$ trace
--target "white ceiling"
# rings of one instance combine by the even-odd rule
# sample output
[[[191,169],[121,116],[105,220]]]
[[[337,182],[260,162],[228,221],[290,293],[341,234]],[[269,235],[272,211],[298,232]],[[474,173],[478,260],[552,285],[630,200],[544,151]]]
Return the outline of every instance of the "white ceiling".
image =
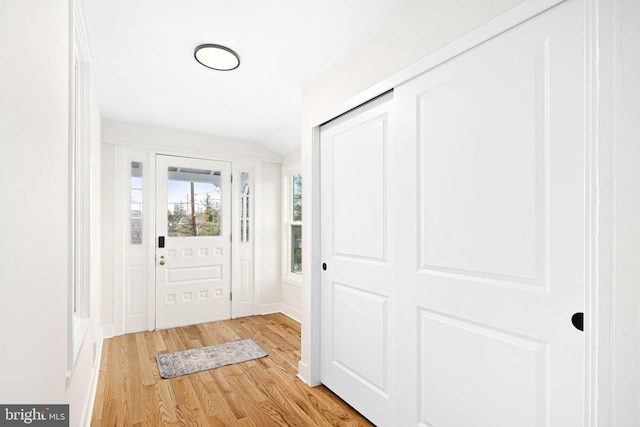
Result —
[[[300,89],[344,58],[416,0],[110,0],[83,0],[93,68],[102,116],[108,119],[166,127],[258,142],[279,154],[286,155],[298,149],[300,142]],[[241,56],[241,66],[236,70],[224,72],[207,69],[193,59],[194,47],[205,43],[223,44],[236,51]]]

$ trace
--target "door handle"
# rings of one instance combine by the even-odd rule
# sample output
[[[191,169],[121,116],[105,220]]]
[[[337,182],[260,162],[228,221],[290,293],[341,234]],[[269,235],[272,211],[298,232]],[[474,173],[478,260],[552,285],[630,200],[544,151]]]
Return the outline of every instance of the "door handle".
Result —
[[[584,330],[584,313],[580,312],[578,312],[572,315],[571,321],[574,327],[579,330],[582,331]]]
[[[159,264],[161,265],[165,265],[165,263],[164,256],[161,256],[160,259]]]

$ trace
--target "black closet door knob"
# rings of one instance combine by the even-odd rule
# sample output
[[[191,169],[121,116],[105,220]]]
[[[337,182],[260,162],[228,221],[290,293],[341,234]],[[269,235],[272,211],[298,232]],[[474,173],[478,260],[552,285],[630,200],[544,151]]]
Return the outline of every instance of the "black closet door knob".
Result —
[[[322,268],[325,272],[327,269],[327,264],[325,263],[322,264]]]
[[[579,330],[582,331],[584,330],[584,313],[580,312],[578,312],[572,315],[571,321],[574,327]]]

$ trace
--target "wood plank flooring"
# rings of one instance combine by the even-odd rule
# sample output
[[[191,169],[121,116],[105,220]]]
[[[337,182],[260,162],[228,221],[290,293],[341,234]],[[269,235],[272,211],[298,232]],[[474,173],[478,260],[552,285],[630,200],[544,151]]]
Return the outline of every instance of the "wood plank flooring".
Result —
[[[91,426],[249,426],[254,427],[279,426],[372,426],[369,422],[324,386],[310,387],[297,378],[297,364],[300,357],[300,325],[283,314],[270,314],[157,331],[132,334],[111,338],[104,341],[97,391]],[[212,345],[246,338],[251,338],[268,353],[267,357],[251,361],[170,379],[162,379],[158,373],[156,354]]]

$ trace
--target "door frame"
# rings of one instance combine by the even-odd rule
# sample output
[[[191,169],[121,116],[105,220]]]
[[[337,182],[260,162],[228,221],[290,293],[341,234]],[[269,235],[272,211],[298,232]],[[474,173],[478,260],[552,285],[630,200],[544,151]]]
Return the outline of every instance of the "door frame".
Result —
[[[103,336],[108,337],[120,335],[131,332],[126,329],[127,273],[128,275],[127,247],[129,228],[128,220],[130,199],[129,165],[131,161],[139,161],[144,163],[143,234],[143,257],[138,259],[138,265],[142,265],[144,269],[143,306],[140,321],[144,323],[138,330],[154,331],[156,324],[155,288],[156,222],[156,155],[223,161],[231,164],[231,172],[234,178],[231,188],[231,198],[232,234],[238,236],[239,221],[233,219],[237,211],[239,180],[240,172],[249,172],[254,195],[251,216],[253,223],[251,227],[251,268],[249,280],[251,297],[242,305],[235,296],[231,305],[231,318],[258,314],[260,310],[260,292],[256,279],[260,266],[260,240],[254,231],[259,230],[260,203],[259,198],[260,189],[261,159],[193,151],[187,152],[165,148],[159,148],[144,144],[104,140],[108,148],[106,180],[113,179],[113,191],[106,196],[114,201],[112,209],[106,209],[105,226],[113,228],[113,240],[107,239],[108,245],[106,249],[104,262],[107,270],[113,269],[113,274],[104,279],[113,281],[113,295],[106,298],[113,297],[113,323],[103,325]],[[236,241],[231,241],[231,289],[234,295],[240,295],[238,270],[239,258]]]
[[[149,154],[153,169],[152,199],[153,215],[148,221],[152,223],[154,240],[149,245],[151,253],[150,260],[154,274],[153,280],[149,280],[148,286],[152,295],[148,298],[149,304],[147,308],[148,314],[149,330],[156,330],[156,295],[155,258],[157,246],[156,223],[156,205],[157,179],[156,160],[158,156],[217,161],[229,163],[232,178],[229,188],[231,192],[230,199],[231,234],[232,238],[230,244],[230,294],[235,295],[230,302],[230,319],[258,314],[260,297],[259,290],[255,285],[259,258],[256,252],[259,244],[259,239],[255,232],[257,228],[256,223],[259,218],[259,191],[257,187],[258,181],[257,176],[260,172],[259,163],[235,159],[224,156],[213,156],[154,151]],[[241,301],[239,297],[242,293],[242,287],[240,269],[241,254],[239,249],[240,239],[240,222],[235,215],[239,215],[241,175],[242,172],[248,172],[250,176],[250,184],[253,197],[251,201],[253,207],[250,211],[250,246],[250,274],[245,279],[249,281],[248,285],[251,295],[250,300]]]
[[[614,2],[599,2],[595,0],[583,0],[585,4],[585,42],[586,72],[585,97],[587,108],[585,112],[586,131],[585,188],[587,203],[587,227],[585,239],[591,258],[585,276],[585,310],[592,315],[586,317],[585,336],[585,369],[584,412],[585,426],[608,425],[614,405],[609,396],[614,380],[611,370],[615,360],[624,360],[624,355],[617,356],[611,346],[613,318],[610,307],[613,291],[611,277],[614,271],[613,255],[614,229],[611,224],[615,215],[613,200],[616,171],[612,166],[614,144],[611,139],[614,126],[611,122],[614,106],[623,101],[608,94],[617,72],[612,61],[621,55],[621,47],[615,44],[616,31],[615,24],[621,20],[621,12]],[[302,159],[305,188],[303,207],[306,227],[303,232],[303,263],[311,267],[303,271],[303,300],[302,359],[299,363],[299,377],[309,385],[320,385],[320,293],[321,277],[320,154],[320,126],[409,80],[566,0],[526,0],[526,1],[453,42],[358,94],[304,124],[307,134],[303,136]],[[628,32],[624,35],[632,46],[633,34]],[[631,189],[640,192],[640,183],[634,182]],[[636,334],[640,327],[634,326]]]

